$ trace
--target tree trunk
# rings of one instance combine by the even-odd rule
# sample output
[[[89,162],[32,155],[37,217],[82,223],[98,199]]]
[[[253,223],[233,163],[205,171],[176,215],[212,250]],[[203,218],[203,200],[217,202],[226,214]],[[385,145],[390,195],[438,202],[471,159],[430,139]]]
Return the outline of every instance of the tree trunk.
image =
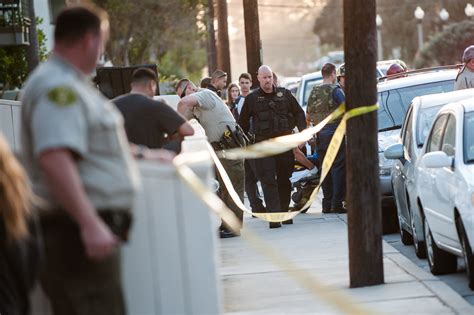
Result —
[[[347,186],[349,250],[350,287],[358,287],[380,284],[384,282],[382,248],[382,235],[379,180],[377,112],[372,112],[349,120],[347,126]],[[344,45],[346,72],[346,102],[347,110],[363,106],[373,105],[377,103],[376,70],[376,5],[375,0],[344,0]]]
[[[36,19],[34,5],[34,0],[28,0],[28,15],[30,20],[29,35],[29,40],[30,44],[26,49],[27,55],[28,73],[30,73],[38,66],[39,62],[39,49],[36,24]]]
[[[209,77],[217,68],[216,45],[215,31],[214,26],[215,15],[214,14],[214,0],[208,0],[208,12],[207,31],[208,29],[207,36],[207,53],[208,67]]]
[[[252,75],[252,88],[256,88],[259,84],[257,79],[257,75],[258,69],[263,63],[262,56],[262,51],[259,28],[259,23],[258,0],[243,0],[244,11],[245,31],[246,46],[247,64],[247,69],[248,73]]]
[[[227,11],[227,0],[216,0],[216,12],[218,23],[218,28],[217,32],[218,34],[217,57],[217,64],[218,68],[226,72],[230,82],[232,77],[231,74],[230,49],[229,45],[228,26],[227,20],[228,16]]]

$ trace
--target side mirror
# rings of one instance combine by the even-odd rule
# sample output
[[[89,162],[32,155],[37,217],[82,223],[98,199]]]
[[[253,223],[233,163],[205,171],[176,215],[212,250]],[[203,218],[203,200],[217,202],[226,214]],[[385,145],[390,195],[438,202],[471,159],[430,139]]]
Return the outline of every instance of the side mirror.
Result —
[[[424,165],[428,168],[436,168],[451,167],[453,161],[452,157],[449,157],[445,152],[441,151],[434,151],[436,152],[431,152],[424,155],[421,160],[422,165]]]
[[[399,159],[404,159],[404,152],[403,145],[400,143],[395,143],[397,144],[393,144],[387,147],[384,152],[384,157],[387,159],[394,159],[392,160]]]

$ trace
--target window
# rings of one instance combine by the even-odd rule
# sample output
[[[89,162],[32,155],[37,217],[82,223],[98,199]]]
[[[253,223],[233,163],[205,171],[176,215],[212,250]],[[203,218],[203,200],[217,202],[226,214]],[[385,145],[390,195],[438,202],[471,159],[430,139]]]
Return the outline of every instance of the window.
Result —
[[[431,132],[427,148],[427,152],[439,151],[440,149],[441,139],[443,131],[447,118],[447,114],[442,114],[444,115],[439,116],[435,122],[431,131]]]
[[[474,112],[469,112],[465,114],[463,137],[464,145],[464,155],[465,163],[474,163]]]
[[[407,158],[407,160],[411,160],[412,150],[411,152],[412,142],[412,128],[413,112],[412,108],[411,108],[408,113],[402,133],[402,138],[405,154],[405,155],[409,155],[405,158]]]
[[[378,111],[378,126],[379,130],[399,126],[401,126],[406,112],[410,103],[414,97],[428,94],[432,94],[452,91],[454,86],[454,80],[446,80],[448,81],[434,82],[401,88],[389,90],[379,93],[378,98],[380,108]]]
[[[447,121],[442,144],[441,148],[443,152],[444,152],[449,156],[453,156],[455,155],[456,137],[456,120],[454,116],[453,115],[449,115],[448,121]]]
[[[64,0],[49,0],[50,14],[51,20],[51,24],[54,24],[55,22],[56,17],[59,13],[65,6],[66,5],[66,1]]]
[[[416,132],[416,136],[417,146],[421,148],[423,145],[428,135],[431,126],[433,121],[437,114],[444,104],[440,105],[427,108],[423,108],[419,110],[418,117],[418,121],[416,125],[417,129]]]

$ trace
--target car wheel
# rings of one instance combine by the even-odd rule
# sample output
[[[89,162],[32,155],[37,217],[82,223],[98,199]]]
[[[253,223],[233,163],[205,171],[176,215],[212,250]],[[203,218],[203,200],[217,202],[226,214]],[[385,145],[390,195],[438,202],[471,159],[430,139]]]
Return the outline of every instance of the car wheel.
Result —
[[[426,258],[426,246],[424,241],[419,241],[418,239],[418,235],[419,231],[417,231],[415,223],[415,217],[414,212],[410,210],[410,220],[412,236],[416,255],[417,257],[422,259]],[[423,218],[421,218],[422,226],[423,224]],[[420,213],[422,213],[421,210],[420,208]]]
[[[460,217],[456,217],[456,225],[458,232],[463,251],[464,261],[465,261],[466,269],[469,281],[469,286],[471,290],[474,290],[474,259],[467,235]]]
[[[432,236],[426,216],[424,222],[424,229],[426,248],[427,256],[430,269],[433,275],[439,275],[452,273],[457,271],[457,258],[456,256],[441,249],[437,246]]]
[[[411,234],[405,230],[402,223],[401,216],[402,215],[398,214],[399,226],[401,240],[404,245],[409,245],[413,244],[413,239]]]

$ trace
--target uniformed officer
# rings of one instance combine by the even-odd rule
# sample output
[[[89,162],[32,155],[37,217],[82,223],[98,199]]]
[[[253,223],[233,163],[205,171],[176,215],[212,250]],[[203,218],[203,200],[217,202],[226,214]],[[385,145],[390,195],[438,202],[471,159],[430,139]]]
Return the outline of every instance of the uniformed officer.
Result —
[[[259,68],[257,77],[261,86],[249,94],[245,99],[239,120],[239,124],[246,133],[250,130],[250,120],[252,117],[256,143],[262,141],[276,137],[291,134],[296,125],[299,131],[303,130],[306,126],[304,112],[289,90],[274,85],[273,78],[273,73],[269,66],[264,65]],[[288,211],[290,201],[291,189],[291,183],[289,179],[293,171],[294,163],[294,158],[293,149],[278,155],[255,160],[256,171],[256,175],[262,186],[267,212],[284,212]],[[282,226],[278,221],[277,223],[270,223],[270,228],[277,228]]]
[[[122,117],[113,104],[107,100],[90,84],[88,77],[93,71],[104,47],[108,32],[108,20],[106,12],[91,6],[73,6],[63,10],[57,17],[54,37],[55,43],[52,57],[37,68],[27,81],[22,98],[22,152],[25,165],[32,181],[35,192],[47,202],[40,213],[44,244],[44,266],[41,276],[42,286],[50,300],[54,314],[125,314],[124,302],[122,294],[118,245],[121,240],[126,240],[131,219],[130,210],[138,183],[138,174],[125,134]]]
[[[345,97],[341,87],[336,84],[336,68],[334,64],[330,63],[326,63],[321,69],[323,80],[322,85],[313,87],[308,101],[307,112],[307,121],[315,125],[321,122],[341,104],[345,101]],[[328,175],[322,183],[323,194],[322,209],[323,213],[335,212],[336,213],[346,213],[344,201],[345,197],[345,145],[343,144],[340,148]],[[317,153],[321,163],[323,161],[331,140],[341,119],[328,123],[317,135]]]
[[[214,92],[208,89],[197,89],[195,85],[187,79],[183,79],[178,82],[176,89],[177,94],[182,97],[178,105],[178,111],[188,119],[195,117],[199,121],[206,133],[208,140],[216,151],[233,148],[245,145],[234,118],[228,107],[220,97]],[[220,160],[228,175],[235,189],[242,202],[244,191],[244,165],[242,160],[230,160],[222,159]],[[219,175],[218,177],[221,188],[219,192],[220,197],[224,202],[235,214],[242,225],[243,217],[243,212],[235,205]],[[240,233],[234,233],[223,223],[220,230],[220,238],[237,237]]]
[[[464,66],[459,73],[456,79],[454,89],[455,90],[474,88],[474,44],[465,49],[463,56],[463,60]]]

